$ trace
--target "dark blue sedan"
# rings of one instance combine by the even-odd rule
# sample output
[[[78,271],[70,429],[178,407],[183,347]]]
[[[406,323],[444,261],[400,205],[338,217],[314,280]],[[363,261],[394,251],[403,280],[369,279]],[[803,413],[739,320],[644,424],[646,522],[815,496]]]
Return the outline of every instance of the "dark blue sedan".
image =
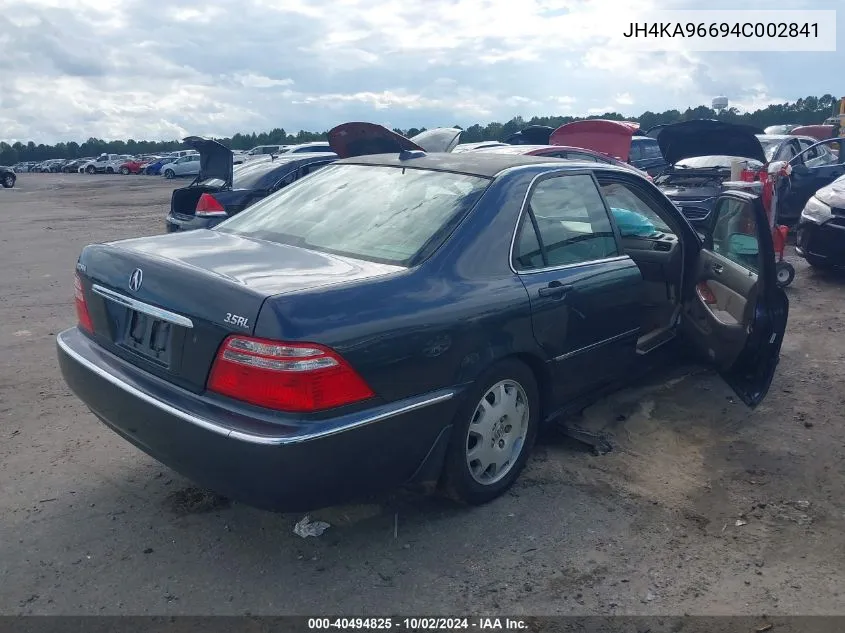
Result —
[[[269,509],[304,510],[407,484],[436,485],[464,503],[484,503],[503,493],[520,474],[539,430],[612,384],[620,384],[667,342],[676,340],[716,368],[748,406],[756,406],[766,394],[776,368],[788,314],[788,301],[775,281],[775,258],[766,216],[758,199],[740,191],[722,193],[703,241],[678,210],[653,184],[630,170],[603,164],[485,153],[430,154],[407,151],[342,159],[266,198],[214,228],[86,246],[76,265],[77,326],[58,334],[58,355],[64,379],[97,417],[128,441],[197,483],[249,504]]]

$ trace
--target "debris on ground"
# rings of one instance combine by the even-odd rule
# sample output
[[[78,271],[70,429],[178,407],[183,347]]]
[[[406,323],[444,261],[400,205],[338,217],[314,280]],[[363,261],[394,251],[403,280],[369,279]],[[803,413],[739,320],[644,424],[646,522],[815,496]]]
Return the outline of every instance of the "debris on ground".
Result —
[[[329,523],[322,521],[311,521],[310,515],[305,515],[300,521],[295,524],[293,532],[302,538],[313,537],[317,537],[321,535],[330,527]]]
[[[229,499],[211,491],[201,489],[194,487],[188,487],[171,493],[164,499],[164,505],[172,512],[183,515],[188,514],[199,514],[227,508],[230,504]]]
[[[747,525],[748,522],[745,520],[741,519],[737,519],[735,523],[736,528],[737,527],[741,527]]]

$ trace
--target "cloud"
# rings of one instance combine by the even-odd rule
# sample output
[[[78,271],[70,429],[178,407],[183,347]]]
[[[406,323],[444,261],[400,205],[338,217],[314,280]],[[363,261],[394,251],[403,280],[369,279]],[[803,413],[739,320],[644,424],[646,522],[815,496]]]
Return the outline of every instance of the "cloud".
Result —
[[[0,0],[0,55],[4,69],[0,79],[0,131],[6,141],[50,142],[102,138],[172,138],[190,134],[219,136],[284,127],[287,131],[324,130],[344,120],[371,120],[402,128],[504,121],[516,115],[584,115],[616,110],[626,115],[708,104],[714,95],[727,95],[734,106],[748,109],[836,90],[830,71],[836,53],[697,53],[675,46],[674,50],[651,52],[636,50],[610,27],[608,7],[617,0],[523,0],[517,5],[499,0],[427,0],[423,3],[391,0],[184,0],[170,5],[142,0]],[[655,9],[696,8],[692,0],[624,0],[626,15]],[[836,0],[795,0],[791,8],[835,8]],[[712,9],[733,8],[729,2],[714,0]]]

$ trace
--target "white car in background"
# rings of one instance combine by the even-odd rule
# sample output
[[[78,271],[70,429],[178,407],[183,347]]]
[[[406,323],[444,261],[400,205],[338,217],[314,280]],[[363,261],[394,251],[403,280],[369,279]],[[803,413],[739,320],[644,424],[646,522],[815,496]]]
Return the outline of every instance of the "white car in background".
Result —
[[[108,173],[112,174],[118,172],[120,165],[132,159],[133,155],[103,154],[97,158],[81,165],[78,170],[81,173],[93,174],[96,173]]]
[[[194,176],[198,175],[200,168],[200,157],[199,153],[195,152],[175,159],[174,161],[163,165],[160,170],[160,174],[166,178],[171,179],[177,177]]]

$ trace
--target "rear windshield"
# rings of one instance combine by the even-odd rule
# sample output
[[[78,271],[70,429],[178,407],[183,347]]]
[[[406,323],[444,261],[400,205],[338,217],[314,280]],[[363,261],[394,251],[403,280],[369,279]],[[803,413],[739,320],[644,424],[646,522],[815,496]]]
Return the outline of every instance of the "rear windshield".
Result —
[[[329,166],[265,199],[217,226],[216,230],[372,261],[407,266],[439,246],[477,201],[490,181],[484,177],[400,167],[343,164]]]
[[[259,160],[255,161],[250,161],[234,166],[233,171],[233,189],[252,189],[270,172],[274,170],[278,170],[284,166],[284,163],[267,160]],[[198,183],[202,186],[217,187],[222,187],[224,183],[223,179],[210,178]],[[287,170],[281,169],[280,174]]]

